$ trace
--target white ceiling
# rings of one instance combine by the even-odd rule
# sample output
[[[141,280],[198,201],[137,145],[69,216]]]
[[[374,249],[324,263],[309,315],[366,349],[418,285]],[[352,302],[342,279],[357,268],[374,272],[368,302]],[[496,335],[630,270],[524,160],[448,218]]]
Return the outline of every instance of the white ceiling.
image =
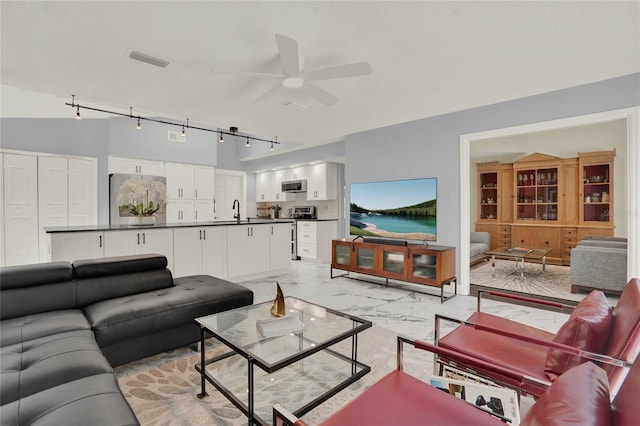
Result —
[[[54,95],[69,101],[72,93],[78,102],[128,113],[130,105],[140,115],[154,114],[211,127],[236,127],[254,135],[312,145],[334,142],[351,133],[607,79],[640,71],[640,2],[229,2],[197,1],[185,2],[21,2],[1,1],[1,85]],[[212,71],[244,71],[281,73],[274,33],[284,34],[297,40],[305,55],[306,70],[369,60],[374,72],[369,76],[316,82],[318,86],[339,97],[339,102],[329,107],[293,95],[288,99],[254,101],[276,83],[271,79],[249,78]],[[2,116],[72,116],[73,111],[63,105],[39,105],[9,91],[2,99]],[[171,62],[165,69],[128,59],[133,49]],[[306,106],[306,110],[282,106],[289,99]]]

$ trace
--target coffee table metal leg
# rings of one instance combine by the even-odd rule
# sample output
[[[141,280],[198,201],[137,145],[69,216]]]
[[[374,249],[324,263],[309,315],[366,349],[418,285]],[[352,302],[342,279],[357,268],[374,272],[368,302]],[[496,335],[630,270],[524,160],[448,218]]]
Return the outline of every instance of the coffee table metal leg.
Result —
[[[524,281],[524,266],[525,268],[524,262],[524,258],[520,258],[521,265],[520,274],[521,281]],[[517,263],[517,260],[516,261]]]
[[[492,275],[493,277],[497,276],[495,274],[495,255],[492,255],[491,259],[492,265]]]
[[[200,350],[201,356],[200,363],[201,389],[201,393],[196,396],[200,399],[202,399],[208,396],[206,392],[205,367],[205,331],[201,326],[200,332],[201,332],[200,346]]]
[[[544,272],[546,269],[546,256],[543,256],[542,259],[542,271]]]
[[[249,426],[254,425],[254,389],[253,362],[253,358],[248,358],[248,422]]]

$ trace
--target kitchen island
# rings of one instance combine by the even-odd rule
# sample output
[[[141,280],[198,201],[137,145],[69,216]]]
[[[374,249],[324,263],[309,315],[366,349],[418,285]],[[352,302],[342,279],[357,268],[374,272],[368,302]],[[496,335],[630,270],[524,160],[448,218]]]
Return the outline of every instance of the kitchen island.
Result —
[[[291,220],[251,219],[239,221],[155,224],[151,226],[107,225],[52,227],[44,228],[47,234],[51,261],[65,261],[148,253],[158,253],[167,256],[168,265],[175,277],[204,274],[235,281],[257,278],[285,271],[289,268],[291,259],[290,246]]]

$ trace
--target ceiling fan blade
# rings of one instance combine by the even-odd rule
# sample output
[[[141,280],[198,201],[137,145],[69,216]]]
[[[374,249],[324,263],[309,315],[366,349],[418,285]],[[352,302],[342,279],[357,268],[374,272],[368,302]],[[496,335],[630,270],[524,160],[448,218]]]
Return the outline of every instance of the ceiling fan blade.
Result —
[[[286,75],[280,74],[263,73],[255,72],[235,71],[215,70],[211,70],[210,73],[232,75],[249,77],[270,78],[278,78],[282,79],[287,77]]]
[[[286,90],[281,84],[277,84],[269,90],[254,100],[255,102],[270,99],[276,96]]]
[[[298,76],[300,71],[299,57],[298,44],[294,39],[280,34],[275,35],[280,57],[280,59],[283,71],[287,76]]]
[[[358,63],[355,63],[337,66],[318,69],[304,72],[303,76],[306,81],[324,80],[365,75],[371,74],[372,70],[369,62],[362,62]]]
[[[307,93],[323,104],[327,106],[332,105],[338,101],[338,98],[326,91],[314,85],[310,84],[305,84],[304,89]]]

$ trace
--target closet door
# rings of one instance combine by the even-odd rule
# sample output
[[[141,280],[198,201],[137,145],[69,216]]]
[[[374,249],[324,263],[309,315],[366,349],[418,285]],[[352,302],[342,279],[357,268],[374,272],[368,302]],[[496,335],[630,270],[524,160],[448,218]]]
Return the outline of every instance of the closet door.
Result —
[[[97,224],[97,197],[96,193],[97,183],[96,184],[95,162],[88,160],[76,158],[68,158],[68,226],[87,225]]]
[[[45,227],[67,226],[68,222],[67,167],[67,158],[63,157],[38,157],[38,193],[39,249],[40,253],[39,258],[41,262],[45,262],[50,261],[50,249],[47,235],[44,230]]]
[[[39,255],[38,244],[38,204],[37,181],[37,156],[10,154],[4,154],[3,169],[4,191],[4,227],[5,249],[5,265],[12,265],[37,263]]]

